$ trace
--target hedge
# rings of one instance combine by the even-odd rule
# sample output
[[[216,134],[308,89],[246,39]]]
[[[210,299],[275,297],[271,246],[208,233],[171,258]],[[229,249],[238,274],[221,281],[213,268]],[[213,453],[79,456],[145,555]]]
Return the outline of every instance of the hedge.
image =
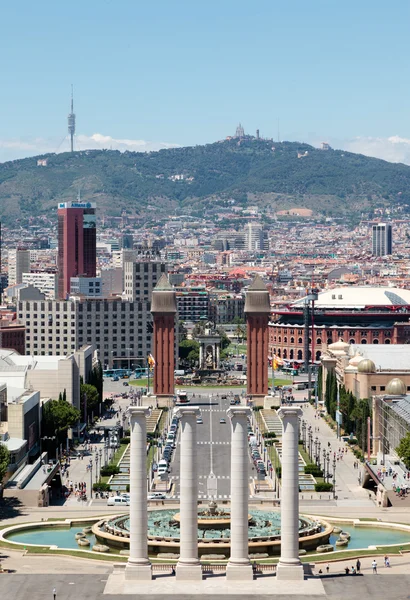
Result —
[[[102,491],[107,492],[105,491],[110,491],[110,485],[107,483],[98,483],[98,482],[93,484],[93,490],[96,491]]]
[[[304,469],[304,473],[306,474],[310,474],[317,477],[323,477],[323,473],[322,469],[315,464],[312,463],[310,464],[305,465]]]
[[[315,491],[318,492],[323,492],[332,491],[333,489],[333,485],[330,483],[325,482],[321,483],[316,483],[315,486]]]
[[[102,476],[109,476],[118,474],[120,471],[119,467],[115,465],[106,465],[101,469],[100,474]]]

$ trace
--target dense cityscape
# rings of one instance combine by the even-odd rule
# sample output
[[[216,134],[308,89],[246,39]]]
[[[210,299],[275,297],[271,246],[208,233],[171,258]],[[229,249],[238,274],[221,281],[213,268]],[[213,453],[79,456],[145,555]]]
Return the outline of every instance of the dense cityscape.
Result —
[[[249,10],[245,3],[191,4],[97,3],[93,0],[77,7],[75,1],[65,15],[60,7],[5,8],[4,42],[10,57],[4,64],[0,149],[0,596],[12,600],[57,600],[141,598],[268,599],[409,598],[410,493],[410,134],[406,135],[408,83],[404,79],[409,8],[354,5],[294,8],[263,2]]]

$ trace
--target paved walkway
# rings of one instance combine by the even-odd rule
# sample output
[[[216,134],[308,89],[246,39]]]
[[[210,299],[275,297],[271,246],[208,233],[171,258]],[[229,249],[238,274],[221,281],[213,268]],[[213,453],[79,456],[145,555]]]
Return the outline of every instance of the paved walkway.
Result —
[[[350,448],[349,445],[340,440],[337,440],[336,434],[322,418],[315,418],[316,411],[310,404],[304,403],[302,419],[306,420],[307,426],[312,426],[313,441],[316,437],[320,440],[321,448],[320,453],[323,466],[323,449],[331,450],[330,471],[333,474],[333,453],[338,454],[338,450],[342,448],[348,448],[347,452],[343,453],[343,460],[336,460],[336,484],[337,506],[349,506],[353,507],[364,506],[374,506],[374,497],[369,498],[369,491],[362,488],[358,480],[359,475],[361,468],[355,470],[354,465],[357,460]],[[303,399],[305,393],[301,392],[295,394],[297,401]]]

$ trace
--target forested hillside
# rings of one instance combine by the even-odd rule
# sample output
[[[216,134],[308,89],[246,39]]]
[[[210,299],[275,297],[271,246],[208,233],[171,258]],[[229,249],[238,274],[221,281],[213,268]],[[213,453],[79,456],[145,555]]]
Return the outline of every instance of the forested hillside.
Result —
[[[325,209],[340,214],[365,210],[379,204],[410,204],[410,167],[341,151],[316,149],[306,144],[285,142],[281,143],[250,138],[239,141],[233,139],[202,146],[179,148],[144,154],[113,151],[92,151],[47,155],[47,166],[37,166],[37,157],[0,164],[0,215],[6,219],[55,212],[58,201],[74,199],[80,190],[82,199],[97,201],[100,213],[120,214],[122,210],[144,215],[149,207],[168,213],[181,207],[186,211],[202,208],[210,202],[232,198],[244,203],[249,199],[253,204],[275,198],[275,208],[288,207],[293,204],[308,207],[319,213]]]

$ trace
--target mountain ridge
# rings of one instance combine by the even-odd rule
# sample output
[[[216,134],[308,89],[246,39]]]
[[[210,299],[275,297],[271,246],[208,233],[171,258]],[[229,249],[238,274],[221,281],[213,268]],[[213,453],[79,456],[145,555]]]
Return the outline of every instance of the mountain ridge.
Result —
[[[251,203],[277,210],[299,206],[311,209],[317,214],[350,216],[372,210],[376,207],[402,205],[406,211],[410,203],[410,166],[338,150],[321,150],[304,143],[294,142],[276,142],[248,137],[240,140],[230,139],[205,145],[164,149],[149,153],[109,150],[88,150],[71,153],[51,154],[21,159],[0,164],[0,216],[7,221],[56,212],[58,202],[75,199],[80,191],[82,200],[98,202],[99,213],[119,215],[123,210],[146,218],[153,209],[164,215],[179,209],[201,212],[209,207],[222,205],[231,198],[239,204]],[[46,161],[47,166],[38,166],[38,161]]]

